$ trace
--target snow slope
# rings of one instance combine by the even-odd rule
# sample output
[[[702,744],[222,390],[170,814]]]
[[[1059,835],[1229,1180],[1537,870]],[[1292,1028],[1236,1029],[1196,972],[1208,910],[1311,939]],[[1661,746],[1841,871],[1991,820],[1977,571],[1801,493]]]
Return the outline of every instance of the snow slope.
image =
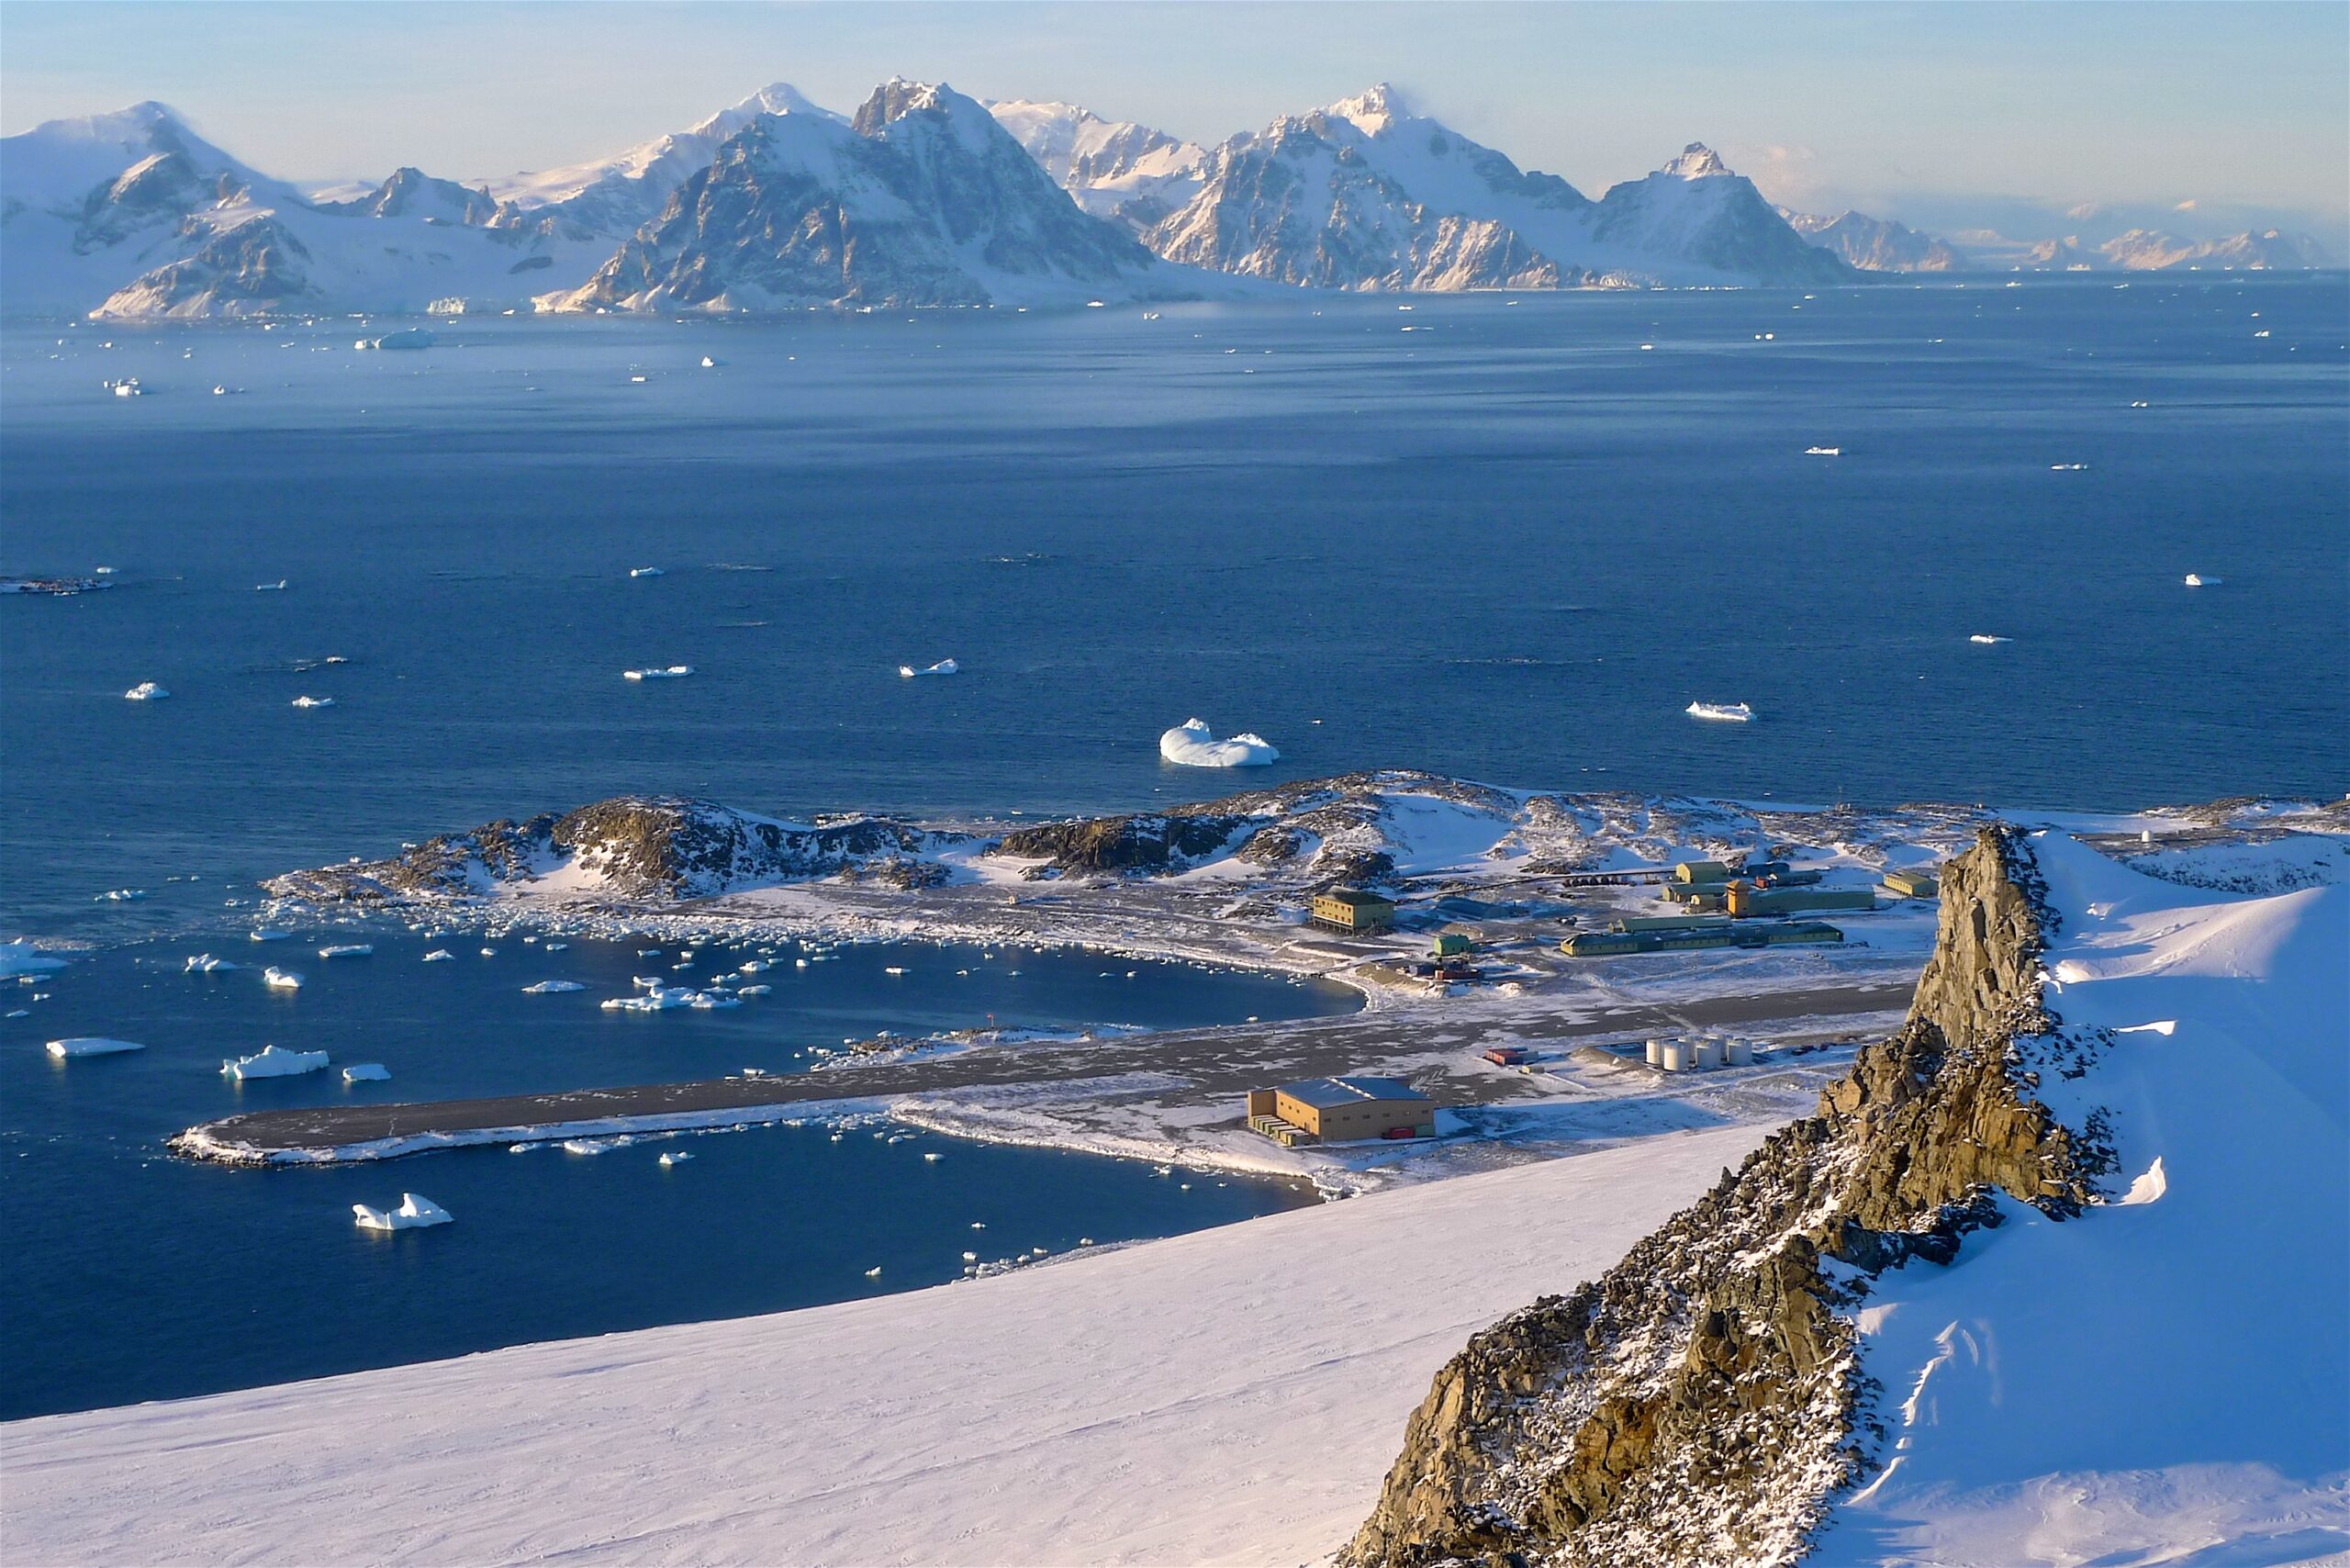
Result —
[[[1337,1546],[1371,1502],[1409,1410],[1464,1335],[1504,1310],[1594,1274],[1760,1142],[1760,1128],[1683,1136],[1302,1211],[946,1287],[778,1316],[614,1335],[198,1400],[26,1421],[0,1428],[11,1556],[23,1562],[512,1562],[529,1559],[638,1562],[1304,1562]]]
[[[988,101],[985,106],[1042,168],[1088,212],[1143,227],[1188,202],[1199,190],[1205,149],[1142,124],[1109,121],[1079,106],[1059,102]]]
[[[2118,1158],[2113,1204],[2060,1224],[2010,1204],[2006,1226],[1970,1237],[1954,1264],[1883,1275],[1862,1315],[1864,1367],[1885,1385],[1892,1439],[1884,1473],[1834,1512],[1815,1560],[1825,1564],[2339,1562],[2350,1550],[2350,1345],[2343,1315],[2350,1295],[2350,1032],[2344,1029],[2350,887],[2336,883],[2255,898],[2146,878],[2060,835],[2043,833],[2031,845],[2065,925],[2047,956],[2050,1004],[2069,1028],[2115,1031],[2088,1076],[2042,1087],[2063,1120],[2076,1126],[2092,1103],[2109,1107]]]

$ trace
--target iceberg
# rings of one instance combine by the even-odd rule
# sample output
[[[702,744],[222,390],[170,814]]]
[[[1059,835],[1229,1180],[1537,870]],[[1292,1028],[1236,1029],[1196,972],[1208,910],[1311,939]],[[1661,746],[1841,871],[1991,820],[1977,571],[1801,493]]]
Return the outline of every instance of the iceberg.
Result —
[[[290,939],[292,934],[285,930],[272,928],[258,928],[250,933],[250,940],[260,942],[277,941]]]
[[[46,1047],[48,1054],[58,1059],[129,1053],[145,1049],[144,1044],[107,1037],[87,1036],[64,1038],[49,1041]]]
[[[95,896],[93,902],[134,902],[145,899],[148,895],[147,890],[125,888],[107,891]]]
[[[650,667],[622,671],[624,678],[632,681],[681,678],[694,674],[694,667],[688,665],[677,665],[665,667]]]
[[[290,705],[298,709],[307,709],[320,708],[335,705],[335,700],[331,697],[317,697],[303,695],[292,700]]]
[[[299,990],[304,982],[303,976],[297,972],[283,969],[273,966],[264,970],[263,980],[266,986],[274,989]]]
[[[521,988],[523,993],[535,995],[576,992],[587,988],[580,982],[560,980],[547,980]]]
[[[694,1157],[690,1152],[681,1151],[664,1152],[658,1159],[658,1164],[664,1167],[669,1167],[690,1159]]]
[[[140,701],[150,701],[167,698],[172,694],[159,684],[152,681],[144,681],[127,690],[124,695],[127,700]]]
[[[353,958],[371,957],[374,950],[371,944],[349,944],[325,946],[319,949],[319,958],[329,960]]]
[[[329,1066],[329,1053],[322,1051],[287,1051],[270,1044],[252,1057],[224,1061],[221,1070],[222,1075],[236,1081],[306,1074]]]
[[[28,941],[0,942],[0,979],[11,979],[22,976],[52,973],[66,967],[66,960],[42,953]]]
[[[455,956],[448,949],[433,949],[423,956],[421,961],[426,963],[453,961]]]
[[[1244,733],[1218,741],[1205,721],[1194,717],[1162,734],[1158,746],[1165,761],[1182,766],[1214,767],[1264,766],[1279,761],[1280,753],[1270,742],[1252,733]]]
[[[420,350],[434,346],[436,336],[427,328],[408,328],[387,332],[373,339],[362,338],[353,342],[356,350]]]
[[[352,1204],[358,1227],[386,1232],[450,1224],[453,1216],[431,1200],[411,1193],[405,1193],[398,1208],[387,1212],[362,1204]]]
[[[1841,446],[1827,446],[1814,445],[1806,449],[1805,455],[1833,457],[1841,456]]]
[[[274,582],[255,584],[253,591],[285,591],[287,587],[287,580],[282,578]]]
[[[351,1065],[341,1070],[342,1081],[347,1083],[388,1081],[391,1076],[386,1068],[378,1063],[364,1063]]]
[[[2199,574],[2191,573],[2187,575],[2184,580],[2186,587],[2198,588],[2210,586],[2222,586],[2224,579],[2217,577],[2208,577]]]
[[[1969,642],[1975,644],[1993,645],[2009,643],[2012,639],[2003,636],[1981,633],[1971,634]]]
[[[632,579],[655,577],[666,575],[663,567],[648,566],[631,568],[628,575]]]
[[[185,962],[184,972],[199,973],[216,973],[235,971],[241,967],[234,962],[221,958],[208,953],[189,956]]]
[[[1753,716],[1751,707],[1744,703],[1712,703],[1702,701],[1692,701],[1684,711],[1689,715],[1705,720],[1739,722],[1750,722]]]
[[[912,678],[923,677],[950,676],[959,673],[959,666],[957,660],[948,657],[930,666],[918,668],[909,665],[902,665],[898,668],[901,678]]]

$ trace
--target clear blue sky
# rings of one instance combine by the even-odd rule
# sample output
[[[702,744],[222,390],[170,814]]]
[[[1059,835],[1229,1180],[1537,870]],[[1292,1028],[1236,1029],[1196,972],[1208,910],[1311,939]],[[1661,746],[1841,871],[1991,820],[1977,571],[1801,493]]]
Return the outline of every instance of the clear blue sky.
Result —
[[[819,102],[847,110],[890,73],[946,82],[977,96],[1062,98],[1209,141],[1387,80],[1461,131],[1592,191],[1654,166],[1689,140],[1707,140],[1774,196],[1812,207],[1851,203],[1948,222],[1949,197],[2001,195],[2064,204],[2090,200],[2305,219],[2331,240],[2343,230],[2350,184],[2350,5],[2311,4],[1528,5],[842,5],[23,3],[0,6],[0,130],[159,97],[247,162],[290,177],[377,176],[404,162],[460,178],[583,161],[683,127],[770,80],[792,81]]]

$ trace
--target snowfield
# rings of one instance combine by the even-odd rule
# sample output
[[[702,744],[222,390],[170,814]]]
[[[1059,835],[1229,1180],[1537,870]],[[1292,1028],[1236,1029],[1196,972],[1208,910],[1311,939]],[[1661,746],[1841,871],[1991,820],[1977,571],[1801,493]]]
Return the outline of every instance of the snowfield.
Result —
[[[490,1563],[547,1559],[640,1563],[1309,1562],[1337,1547],[1368,1510],[1427,1380],[1470,1333],[1504,1311],[1594,1275],[1761,1141],[1762,1127],[1681,1137],[1301,1211],[949,1286],[789,1314],[560,1342],[272,1389],[17,1423],[0,1429],[11,1558],[45,1563],[218,1562]]]

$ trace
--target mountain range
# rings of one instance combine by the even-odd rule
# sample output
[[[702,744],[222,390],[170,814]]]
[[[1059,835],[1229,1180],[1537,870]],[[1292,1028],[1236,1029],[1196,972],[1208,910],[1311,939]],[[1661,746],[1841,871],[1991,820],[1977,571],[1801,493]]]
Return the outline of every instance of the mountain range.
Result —
[[[1828,218],[1778,208],[1696,142],[1650,174],[1591,196],[1417,115],[1387,85],[1206,146],[1060,102],[979,102],[941,84],[892,80],[844,117],[777,83],[690,127],[599,162],[464,182],[403,167],[377,184],[309,194],[207,143],[162,104],[48,123],[0,141],[0,307],[9,314],[189,319],[330,311],[733,310],[826,308],[1033,306],[1242,295],[1281,286],[1354,290],[1825,286],[1878,272],[1947,272],[1984,263],[2034,270],[2325,265],[2315,241],[2270,230],[2199,242],[2141,228],[2103,241],[1972,248],[1856,212]]]

